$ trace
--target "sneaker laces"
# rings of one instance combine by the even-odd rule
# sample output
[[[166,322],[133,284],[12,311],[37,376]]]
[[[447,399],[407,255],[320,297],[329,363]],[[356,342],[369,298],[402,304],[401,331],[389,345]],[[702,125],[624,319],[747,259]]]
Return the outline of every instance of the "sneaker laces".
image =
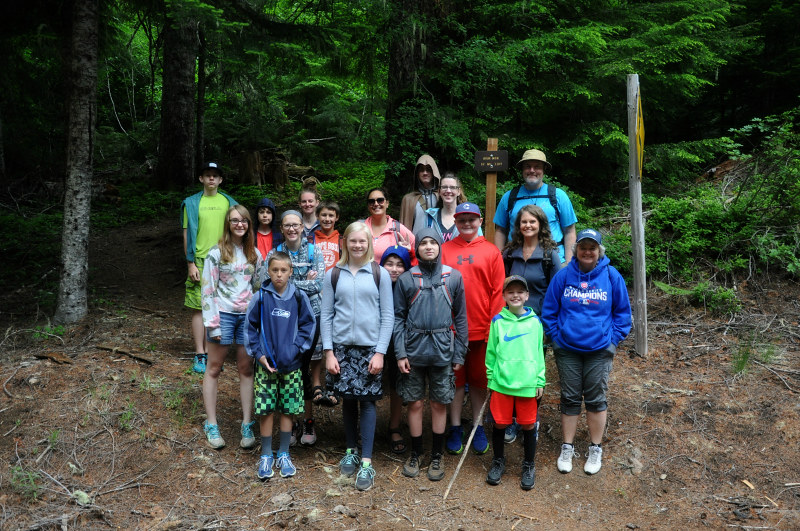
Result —
[[[361,466],[358,472],[357,477],[358,478],[368,477],[369,479],[373,479],[375,475],[375,469],[369,465],[364,465],[366,466]]]
[[[575,457],[579,455],[575,450],[573,445],[568,448],[564,448],[562,445],[562,449],[560,459],[565,460],[571,460]]]
[[[354,453],[350,453],[349,450],[342,459],[341,464],[345,465],[356,464],[357,462],[358,456]]]
[[[254,436],[253,432],[253,428],[255,424],[255,421],[250,421],[252,422],[242,424],[241,431],[243,438],[253,438]]]
[[[314,433],[314,423],[313,419],[310,419],[304,422],[303,430],[304,435],[313,435]]]
[[[214,438],[220,438],[220,433],[218,425],[214,425],[206,424],[205,429],[206,432],[209,437]]]
[[[590,446],[588,451],[586,455],[588,463],[595,463],[601,459],[601,448],[598,446]]]

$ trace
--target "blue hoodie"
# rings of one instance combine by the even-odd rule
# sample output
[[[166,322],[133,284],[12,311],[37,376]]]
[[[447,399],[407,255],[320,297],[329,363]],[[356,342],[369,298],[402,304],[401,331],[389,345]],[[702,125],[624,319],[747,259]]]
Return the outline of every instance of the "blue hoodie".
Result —
[[[545,332],[555,344],[577,352],[593,352],[605,349],[611,344],[615,346],[627,336],[631,328],[631,309],[626,286],[624,280],[618,271],[610,265],[610,260],[605,256],[600,258],[596,267],[588,273],[582,273],[577,260],[574,256],[568,265],[556,273],[549,286],[544,299],[541,316]]]
[[[278,294],[268,278],[263,284],[260,290],[252,297],[247,312],[247,325],[245,329],[245,344],[248,355],[257,359],[267,354],[267,362],[281,374],[287,374],[301,367],[301,354],[310,348],[316,325],[316,320],[307,296],[290,282],[282,295]]]

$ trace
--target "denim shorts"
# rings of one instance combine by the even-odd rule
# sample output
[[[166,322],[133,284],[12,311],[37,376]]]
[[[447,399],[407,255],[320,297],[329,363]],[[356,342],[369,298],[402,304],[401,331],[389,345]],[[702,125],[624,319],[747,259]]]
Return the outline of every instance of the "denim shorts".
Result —
[[[229,345],[235,343],[240,345],[244,345],[245,338],[244,338],[246,322],[246,314],[236,314],[224,312],[219,312],[220,322],[221,338],[212,338],[206,333],[208,341],[216,344]]]
[[[581,403],[585,404],[586,410],[590,412],[601,412],[607,410],[607,395],[609,375],[612,369],[612,361],[617,348],[612,344],[602,350],[586,353],[576,352],[562,347],[554,343],[554,355],[559,374],[561,389],[560,409],[563,414],[573,416],[581,414]]]

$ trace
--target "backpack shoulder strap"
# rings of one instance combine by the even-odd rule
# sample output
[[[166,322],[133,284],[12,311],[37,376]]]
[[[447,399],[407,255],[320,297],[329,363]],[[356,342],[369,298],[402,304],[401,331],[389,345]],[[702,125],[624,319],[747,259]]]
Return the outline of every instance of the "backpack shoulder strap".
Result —
[[[450,266],[444,265],[442,267],[442,284],[446,298],[451,309],[454,301],[448,283],[451,277],[452,269]]]
[[[543,271],[546,281],[546,285],[549,285],[551,279],[552,273],[553,264],[552,257],[552,251],[547,250],[543,254],[542,263],[542,267]]]
[[[380,265],[373,261],[372,260],[371,264],[373,279],[377,288],[380,292],[380,284],[381,276]]]
[[[423,277],[421,271],[418,266],[413,266],[409,271],[411,272],[412,278],[416,286],[416,291],[409,301],[408,308],[410,308],[416,301],[421,292],[423,285]]]
[[[334,266],[331,270],[331,281],[333,293],[335,294],[341,270],[338,266],[334,265]]]
[[[551,205],[555,213],[556,221],[560,227],[560,216],[556,197],[557,187],[556,187],[548,183],[548,198]]]
[[[510,275],[511,268],[513,261],[511,254],[511,249],[504,249],[501,254],[504,265],[505,273],[506,276]]]
[[[516,185],[511,191],[509,196],[509,200],[507,206],[507,212],[509,220],[509,231],[513,227],[514,221],[512,218],[512,214],[516,203],[517,202],[519,193],[521,189],[522,185]]]

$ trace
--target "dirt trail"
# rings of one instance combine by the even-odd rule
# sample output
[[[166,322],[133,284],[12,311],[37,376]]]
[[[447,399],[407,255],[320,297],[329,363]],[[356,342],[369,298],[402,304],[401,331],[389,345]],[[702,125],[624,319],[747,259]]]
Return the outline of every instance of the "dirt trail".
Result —
[[[306,526],[313,529],[588,529],[799,529],[800,525],[800,368],[797,286],[790,285],[742,291],[748,313],[733,319],[712,319],[653,292],[650,296],[650,355],[644,360],[631,354],[632,340],[624,342],[615,360],[610,386],[609,425],[601,473],[590,477],[582,473],[583,456],[570,475],[558,474],[555,463],[560,445],[557,371],[548,359],[548,384],[542,412],[543,425],[537,456],[536,488],[526,493],[518,487],[522,451],[521,442],[506,446],[508,467],[500,486],[490,487],[484,481],[492,455],[469,456],[446,502],[442,497],[459,457],[445,456],[446,480],[433,484],[423,476],[411,480],[401,475],[402,461],[388,451],[386,403],[380,405],[375,461],[376,488],[360,494],[335,472],[343,441],[340,409],[326,410],[318,418],[320,440],[314,448],[293,448],[298,477],[260,482],[255,478],[257,452],[238,449],[238,386],[233,363],[228,363],[220,381],[219,418],[227,447],[218,452],[206,448],[200,428],[203,410],[198,377],[190,372],[188,317],[182,307],[184,267],[179,233],[171,218],[144,226],[133,226],[93,235],[91,262],[92,312],[84,324],[66,331],[63,340],[21,332],[23,316],[5,333],[0,371],[0,455],[8,465],[0,469],[0,529],[96,528],[197,529],[244,529]],[[754,336],[763,347],[755,350],[746,373],[733,377],[732,360]],[[585,453],[587,436],[583,420],[577,437],[578,449]],[[61,364],[39,357],[65,355],[71,363]],[[127,356],[122,350],[152,361],[152,365]]]

